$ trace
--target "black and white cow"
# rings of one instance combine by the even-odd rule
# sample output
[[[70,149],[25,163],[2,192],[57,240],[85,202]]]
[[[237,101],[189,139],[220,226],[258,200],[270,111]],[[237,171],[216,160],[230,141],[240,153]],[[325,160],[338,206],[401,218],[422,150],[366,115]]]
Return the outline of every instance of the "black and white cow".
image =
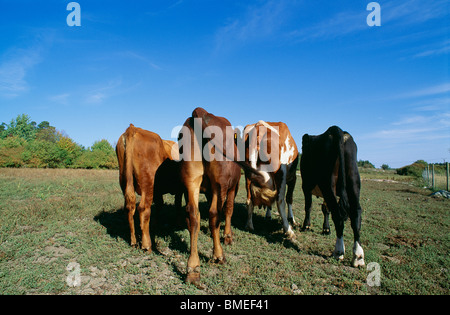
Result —
[[[359,202],[360,190],[360,178],[357,166],[357,147],[351,135],[336,126],[332,126],[325,133],[315,136],[305,134],[302,139],[302,152],[300,168],[302,179],[302,187],[305,198],[305,220],[302,228],[307,228],[310,224],[310,216],[312,201],[312,193],[321,195],[330,211],[335,225],[337,238],[333,255],[338,259],[342,260],[345,252],[343,237],[344,222],[350,217],[354,238],[352,266],[364,266],[364,252],[361,246],[360,239],[361,217],[361,207]]]

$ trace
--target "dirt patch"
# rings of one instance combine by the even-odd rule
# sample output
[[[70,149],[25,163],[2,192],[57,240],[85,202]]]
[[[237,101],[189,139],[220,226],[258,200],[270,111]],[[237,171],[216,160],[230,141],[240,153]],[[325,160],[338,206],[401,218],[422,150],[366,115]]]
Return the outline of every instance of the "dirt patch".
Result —
[[[397,247],[404,246],[412,248],[416,248],[424,246],[427,242],[427,240],[413,237],[409,237],[404,235],[393,235],[395,236],[390,235],[389,237],[388,235],[388,240],[387,245]]]

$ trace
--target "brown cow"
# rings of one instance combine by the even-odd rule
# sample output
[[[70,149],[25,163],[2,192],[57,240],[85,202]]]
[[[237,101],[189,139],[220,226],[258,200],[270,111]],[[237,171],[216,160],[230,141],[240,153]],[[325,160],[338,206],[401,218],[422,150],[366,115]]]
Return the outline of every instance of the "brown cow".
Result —
[[[198,208],[198,199],[201,187],[202,181],[209,181],[209,185],[211,192],[210,196],[209,223],[213,241],[213,261],[220,263],[224,263],[224,256],[222,247],[220,243],[220,225],[219,212],[224,208],[226,219],[226,228],[224,232],[225,240],[231,241],[231,230],[226,229],[230,228],[236,190],[238,186],[240,177],[240,168],[237,164],[230,161],[220,161],[213,159],[207,162],[204,157],[200,156],[195,157],[196,149],[203,148],[203,139],[198,139],[194,132],[194,118],[210,118],[214,120],[214,125],[220,128],[232,125],[224,118],[215,116],[198,107],[193,111],[192,116],[187,119],[183,126],[185,129],[180,132],[181,140],[179,143],[184,155],[181,161],[181,177],[187,191],[187,205],[186,207],[188,228],[190,233],[190,254],[187,269],[187,282],[199,285],[200,269],[200,263],[197,248],[197,241],[200,228],[200,214]],[[211,149],[207,157],[211,157]],[[203,131],[201,124],[198,129]]]
[[[187,282],[198,285],[200,278],[200,262],[197,247],[198,234],[200,229],[200,215],[198,207],[199,197],[202,182],[208,182],[210,193],[209,224],[213,240],[213,260],[221,264],[225,262],[223,250],[220,241],[220,228],[219,211],[225,210],[226,221],[224,234],[226,243],[231,241],[231,216],[233,212],[234,200],[240,177],[240,165],[247,172],[254,172],[253,180],[262,186],[262,176],[246,164],[239,157],[234,138],[230,122],[225,118],[216,116],[201,108],[196,108],[191,115],[185,122],[179,136],[179,140],[181,163],[181,177],[187,192],[187,203],[186,210],[188,227],[190,234],[190,254],[187,266]],[[205,138],[212,138],[207,143]]]
[[[295,224],[295,220],[292,212],[293,194],[296,181],[296,171],[298,163],[298,150],[295,142],[286,124],[282,122],[269,122],[259,121],[258,123],[246,126],[244,130],[246,161],[250,163],[252,167],[258,170],[264,175],[267,184],[276,194],[271,198],[263,198],[258,189],[251,182],[250,178],[246,175],[248,218],[246,227],[250,230],[254,230],[252,219],[253,209],[254,206],[264,206],[268,208],[266,217],[270,217],[270,210],[272,205],[276,200],[278,209],[282,219],[284,232],[290,237],[295,237],[288,220]],[[288,214],[286,217],[286,201],[288,206]]]
[[[134,216],[136,205],[136,197],[135,192],[142,196],[138,208],[142,238],[141,249],[151,252],[151,241],[149,231],[151,208],[153,200],[156,174],[161,165],[166,161],[172,159],[172,155],[168,148],[168,143],[164,144],[163,140],[155,133],[139,128],[134,127],[131,123],[125,132],[119,137],[116,148],[116,152],[119,164],[119,180],[125,201],[125,207],[128,211],[128,219],[130,230],[131,246],[137,246],[134,224]],[[162,194],[164,190],[161,190],[156,193]]]

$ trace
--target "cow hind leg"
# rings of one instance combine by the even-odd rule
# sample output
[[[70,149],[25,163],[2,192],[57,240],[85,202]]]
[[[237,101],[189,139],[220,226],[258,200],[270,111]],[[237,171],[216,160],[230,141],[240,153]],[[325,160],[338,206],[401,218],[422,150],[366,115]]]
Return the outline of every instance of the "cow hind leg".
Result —
[[[332,219],[334,223],[336,231],[336,241],[335,248],[333,252],[334,257],[339,260],[344,260],[345,249],[343,236],[344,226],[344,219],[340,215],[339,210],[339,206],[337,202],[336,197],[331,189],[327,189],[327,187],[320,187],[326,204],[329,208],[331,213]]]
[[[224,244],[227,245],[231,245],[233,241],[233,239],[231,227],[231,220],[233,212],[235,195],[235,189],[233,189],[228,192],[227,199],[225,205],[225,221],[224,240]]]
[[[220,218],[218,209],[222,209],[223,205],[222,197],[221,199],[217,194],[217,192],[213,192],[210,209],[209,210],[209,221],[211,233],[213,240],[213,262],[221,264],[225,262],[224,254],[223,253],[223,249],[220,243]]]
[[[282,219],[283,224],[283,228],[284,232],[288,238],[295,238],[295,234],[290,225],[287,219],[285,204],[286,206],[286,203],[283,197],[282,199],[277,201],[277,204],[280,215]]]
[[[202,177],[200,176],[193,182],[188,183],[187,192],[186,219],[186,221],[190,235],[190,254],[188,260],[187,267],[187,271],[186,282],[193,284],[198,287],[200,287],[200,262],[198,252],[197,242],[200,229],[200,213],[198,207],[198,199],[200,186]]]
[[[188,228],[190,235],[190,254],[188,260],[187,269],[187,273],[186,282],[196,285],[200,284],[200,263],[198,253],[197,244],[198,236],[200,228],[200,214],[197,207],[193,203],[189,202],[186,207],[187,217],[187,222]]]
[[[330,235],[331,233],[329,222],[329,215],[330,213],[327,206],[325,202],[322,205],[322,212],[324,216],[324,218],[322,234],[326,235]]]
[[[124,195],[125,201],[125,205],[124,205],[127,212],[127,217],[129,225],[130,231],[130,243],[132,247],[136,247],[137,245],[136,235],[135,232],[134,217],[136,205],[136,196],[133,188],[128,190],[126,190]]]
[[[362,211],[359,202],[357,198],[350,198],[350,214],[351,226],[353,231],[354,237],[353,255],[352,262],[352,266],[356,268],[361,266],[361,267],[365,266],[364,257],[364,252],[360,242],[361,217],[361,213]]]
[[[279,213],[282,219],[284,232],[288,237],[289,238],[295,238],[295,234],[292,229],[287,219],[286,208],[286,201],[285,197],[286,189],[286,165],[282,165],[281,167],[283,172],[283,176],[280,187],[278,190],[277,206],[279,211]]]
[[[150,252],[152,251],[151,247],[150,228],[150,223],[151,207],[153,199],[153,192],[152,194],[153,188],[147,193],[143,193],[140,203],[138,207],[142,237],[142,241],[141,248],[145,251]]]
[[[288,183],[288,188],[286,196],[286,202],[288,206],[288,220],[292,226],[296,226],[297,224],[294,217],[292,209],[293,199],[293,193],[295,186],[295,181]]]
[[[254,206],[252,200],[250,199],[248,200],[247,201],[247,214],[248,214],[247,218],[247,222],[245,228],[246,230],[250,231],[254,231],[253,220],[252,222],[253,210]]]
[[[311,223],[310,222],[310,218],[312,203],[312,196],[311,192],[304,189],[305,207],[305,217],[302,228],[302,231],[309,231]]]
[[[268,220],[270,220],[272,217],[271,212],[272,208],[271,206],[267,206],[266,209],[265,219]]]

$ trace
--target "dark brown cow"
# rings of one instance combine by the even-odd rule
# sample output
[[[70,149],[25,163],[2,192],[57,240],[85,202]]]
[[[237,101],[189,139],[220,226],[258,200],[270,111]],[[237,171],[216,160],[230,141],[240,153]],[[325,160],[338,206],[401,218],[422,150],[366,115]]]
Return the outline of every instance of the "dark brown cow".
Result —
[[[292,210],[293,196],[296,180],[296,171],[298,163],[298,150],[295,142],[286,124],[282,122],[269,122],[259,121],[258,123],[246,126],[244,130],[245,148],[245,156],[246,160],[251,166],[259,171],[264,175],[267,186],[271,188],[275,193],[272,198],[268,198],[264,199],[259,192],[251,183],[249,176],[246,177],[248,217],[246,228],[250,230],[254,230],[252,219],[253,206],[267,206],[266,218],[270,218],[270,212],[272,204],[276,201],[277,205],[283,224],[283,229],[288,237],[294,237],[294,233],[289,223],[290,220],[295,225],[295,221]],[[288,206],[288,214],[286,214],[286,201]],[[270,155],[265,158],[265,154]]]
[[[343,259],[345,251],[343,238],[344,222],[350,216],[354,239],[352,266],[364,266],[364,252],[360,243],[361,214],[362,210],[359,202],[360,190],[360,178],[357,166],[357,146],[349,133],[342,131],[338,126],[332,126],[323,134],[316,136],[304,135],[302,139],[302,151],[301,164],[302,186],[305,198],[305,221],[303,227],[307,228],[310,224],[310,215],[312,200],[312,192],[323,197],[331,213],[336,230],[337,239],[333,255],[338,259]]]
[[[220,226],[219,211],[224,210],[226,219],[224,235],[226,242],[230,242],[232,237],[230,228],[235,196],[240,178],[240,166],[247,172],[254,172],[253,180],[263,186],[263,180],[259,173],[240,160],[234,139],[234,135],[226,132],[232,131],[230,122],[225,118],[216,116],[201,108],[196,108],[184,124],[180,132],[179,139],[181,166],[181,177],[187,193],[187,204],[186,208],[188,229],[190,233],[190,255],[188,260],[186,282],[198,285],[200,278],[200,262],[197,247],[197,243],[200,226],[200,215],[198,207],[200,189],[203,181],[210,189],[209,224],[213,240],[213,261],[221,264],[225,262],[224,253],[220,241]]]
[[[210,201],[209,216],[210,228],[213,240],[213,261],[220,263],[224,263],[224,255],[222,247],[220,243],[220,224],[219,211],[224,210],[226,219],[226,227],[224,234],[226,242],[231,242],[232,237],[231,232],[231,218],[233,211],[235,195],[238,187],[240,176],[240,167],[231,161],[219,161],[215,159],[211,159],[207,162],[201,151],[200,156],[195,156],[195,150],[199,148],[203,151],[204,145],[203,138],[199,139],[194,130],[194,118],[198,118],[201,120],[199,129],[202,133],[205,128],[203,121],[204,119],[223,130],[225,126],[232,126],[225,118],[215,116],[206,112],[204,109],[198,108],[193,111],[192,116],[187,119],[183,126],[185,128],[180,134],[179,146],[184,155],[181,161],[181,178],[187,192],[187,205],[186,207],[188,228],[190,233],[190,254],[187,267],[187,277],[186,282],[198,285],[200,276],[200,264],[197,247],[197,242],[200,225],[200,215],[198,207],[198,200],[201,187],[203,181],[207,182],[210,189]],[[211,149],[206,155],[207,160],[211,155]],[[186,151],[191,150],[190,154]]]
[[[119,180],[125,201],[125,208],[128,212],[128,219],[130,230],[131,246],[137,246],[134,224],[134,216],[136,205],[136,197],[135,192],[142,196],[138,208],[140,223],[140,227],[142,232],[141,249],[151,252],[151,241],[149,231],[151,208],[153,200],[156,174],[161,165],[168,160],[172,160],[172,156],[168,147],[157,134],[140,128],[136,128],[131,123],[125,132],[119,137],[116,148],[116,152],[119,164]],[[157,194],[167,193],[163,187]]]

